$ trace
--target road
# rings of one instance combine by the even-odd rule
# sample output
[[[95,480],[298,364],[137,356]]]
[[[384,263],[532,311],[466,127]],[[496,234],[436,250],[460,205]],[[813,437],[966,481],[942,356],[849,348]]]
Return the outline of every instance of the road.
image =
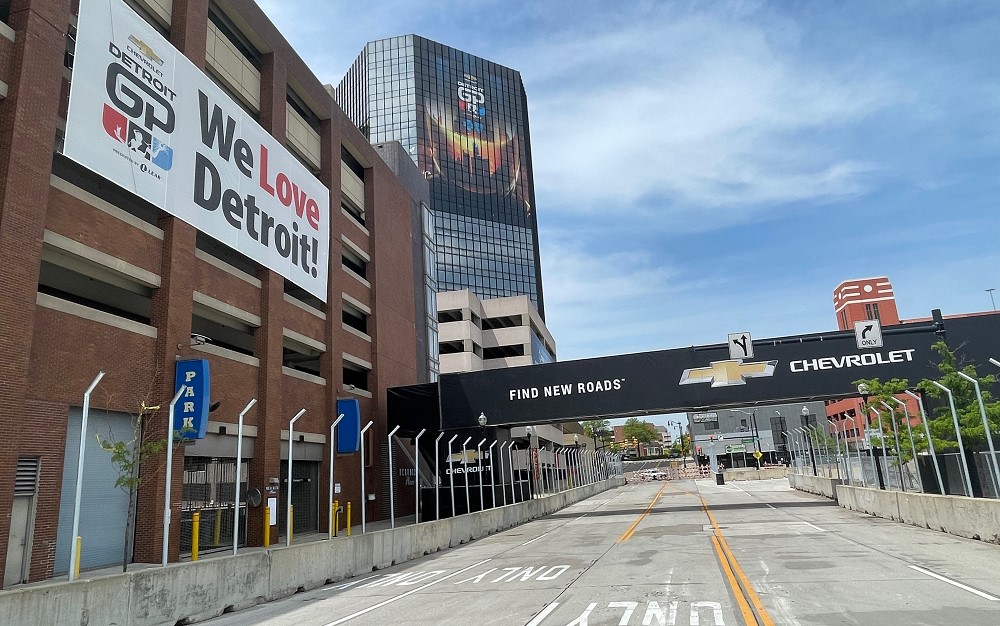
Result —
[[[255,624],[320,626],[386,624],[573,626],[620,625],[694,626],[751,624],[832,625],[1000,625],[1000,547],[846,511],[823,498],[791,490],[785,479],[716,485],[706,479],[630,484],[585,500],[555,514],[447,551],[205,622],[214,626]]]

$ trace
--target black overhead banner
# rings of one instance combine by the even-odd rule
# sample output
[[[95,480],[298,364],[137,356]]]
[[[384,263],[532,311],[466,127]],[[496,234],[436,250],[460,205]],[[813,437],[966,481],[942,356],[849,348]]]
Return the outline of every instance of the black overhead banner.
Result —
[[[441,423],[444,430],[475,426],[479,414],[485,414],[490,426],[545,423],[644,413],[653,414],[791,401],[832,398],[858,395],[853,381],[863,378],[907,378],[914,382],[936,375],[937,356],[929,347],[941,337],[934,333],[939,327],[931,322],[882,328],[883,347],[858,349],[854,331],[753,341],[753,358],[731,359],[728,345],[722,344],[448,375],[440,376]],[[990,328],[996,328],[995,316],[990,316]]]

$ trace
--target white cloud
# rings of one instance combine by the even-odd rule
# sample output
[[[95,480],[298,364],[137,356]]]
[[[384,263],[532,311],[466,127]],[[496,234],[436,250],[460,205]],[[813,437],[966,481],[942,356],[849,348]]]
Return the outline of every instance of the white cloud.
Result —
[[[632,25],[585,40],[560,40],[542,43],[526,52],[521,70],[526,78],[532,122],[533,157],[539,196],[581,212],[604,210],[609,203],[640,212],[655,204],[658,228],[703,230],[707,221],[693,218],[712,208],[712,228],[748,220],[757,211],[774,210],[778,204],[855,196],[869,190],[869,175],[883,167],[863,157],[836,153],[817,135],[853,124],[904,96],[894,91],[891,81],[856,67],[828,67],[799,61],[792,50],[777,49],[756,25],[707,16]]]

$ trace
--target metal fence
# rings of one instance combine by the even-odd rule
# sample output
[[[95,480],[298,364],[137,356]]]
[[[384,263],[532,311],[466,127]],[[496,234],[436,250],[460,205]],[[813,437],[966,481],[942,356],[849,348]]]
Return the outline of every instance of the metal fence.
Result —
[[[234,521],[236,511],[234,499],[236,474],[235,459],[198,457],[185,457],[180,524],[181,541],[180,554],[191,554],[193,530],[193,516],[195,512],[200,512],[199,552],[210,552],[214,550],[232,549]],[[246,545],[246,522],[247,506],[245,500],[240,503],[240,545]],[[241,475],[241,500],[247,491],[248,461],[243,461]]]
[[[792,471],[799,474],[824,476],[843,480],[844,484],[910,492],[941,493],[934,464],[934,457],[928,454],[919,454],[916,458],[900,463],[895,455],[882,456],[878,450],[849,450],[839,453],[815,449],[812,455],[804,453],[792,459]],[[992,463],[988,450],[970,453],[968,460],[969,477],[966,476],[965,467],[958,453],[938,453],[936,458],[945,494],[1000,499],[1000,488],[996,476],[996,467],[1000,467],[1000,452],[996,457],[996,466]]]

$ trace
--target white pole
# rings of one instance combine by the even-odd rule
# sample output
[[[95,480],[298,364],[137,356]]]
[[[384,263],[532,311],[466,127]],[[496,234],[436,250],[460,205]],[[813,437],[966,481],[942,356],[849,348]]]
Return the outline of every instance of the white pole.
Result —
[[[965,472],[965,480],[968,496],[973,498],[973,493],[968,465],[965,455],[964,445],[961,434],[957,413],[954,402],[952,391],[948,388],[935,381],[930,381],[932,384],[946,392],[949,399],[949,404],[952,415],[960,452],[960,459]]]
[[[912,430],[910,423],[910,418],[906,404],[906,403],[893,396],[891,399],[902,407],[904,414],[909,438],[911,445],[911,452],[921,493],[925,492],[922,481],[921,473],[917,459],[917,453],[913,437]]]
[[[511,503],[514,504],[518,501],[516,500],[515,485],[515,479],[513,459],[514,443],[512,440],[508,447],[508,462],[509,472],[511,477],[512,493]],[[522,502],[524,498],[523,489],[523,485],[520,485],[521,488]]]
[[[448,442],[448,463],[449,479],[451,502],[451,515],[452,517],[456,516],[454,486],[454,477],[452,453],[452,444],[458,436],[456,433]]]
[[[925,410],[921,397],[914,393],[908,390],[904,390],[904,393],[916,400],[918,404],[922,422],[933,462],[936,476],[941,495],[946,495],[938,461],[934,446],[932,437],[929,428]]]
[[[485,510],[484,494],[483,489],[482,451],[482,445],[486,442],[485,436],[477,445],[477,460],[478,478],[480,498],[480,511]]]
[[[78,534],[82,495],[82,478],[85,455],[85,446],[88,436],[87,429],[89,414],[90,397],[99,382],[105,376],[105,371],[100,371],[86,390],[84,395],[79,452],[75,497],[71,543],[71,552],[68,579],[71,583],[74,579],[77,561],[80,557],[77,551],[77,538]]]
[[[303,408],[289,421],[288,440],[287,482],[286,497],[286,547],[291,546],[292,530],[292,507],[291,503],[292,483],[293,454],[294,434],[294,424],[307,410]]]
[[[894,436],[896,455],[897,453],[897,467],[900,480],[900,485],[901,491],[906,492],[903,475],[901,459],[901,453],[898,436],[898,431],[896,423],[896,418],[895,409],[883,400],[878,402],[889,411],[889,415]]]
[[[466,501],[467,506],[466,513],[471,513],[471,503],[469,491],[468,474],[468,461],[466,448],[467,444],[471,441],[472,437],[470,435],[462,444],[462,461],[464,477]]]
[[[328,539],[332,539],[334,534],[335,514],[333,510],[334,492],[334,470],[336,439],[336,428],[345,415],[339,413],[338,416],[330,425],[330,444],[329,475],[328,480],[329,484],[328,493],[328,502],[327,509],[331,517],[328,524]]]
[[[360,486],[361,492],[361,506],[362,534],[365,534],[367,499],[367,493],[365,477],[365,453],[364,436],[367,430],[373,425],[372,420],[362,428],[360,433],[361,455],[361,465],[360,469],[361,475],[361,482]]]
[[[162,550],[162,566],[166,567],[168,560],[169,536],[169,529],[171,518],[171,511],[170,507],[174,437],[174,417],[175,405],[188,386],[182,384],[169,404],[167,436],[166,480],[164,500]]]
[[[506,492],[505,483],[505,478],[503,456],[503,449],[511,442],[503,442],[498,448],[499,459],[500,463],[500,478],[503,495],[503,503],[505,507],[507,504]]]
[[[493,457],[493,447],[499,442],[495,439],[488,448],[490,463],[491,493],[491,498],[492,508],[496,508],[495,487]],[[501,461],[502,463],[502,456]]]
[[[442,438],[444,434],[442,431],[435,440],[435,452],[434,456],[435,460],[434,476],[433,483],[435,490],[435,520],[440,520],[440,496],[439,492],[440,488],[439,473],[439,442]]]
[[[955,371],[959,376],[973,384],[975,391],[986,435],[992,463],[988,464],[993,468],[996,481],[994,484],[994,491],[1000,491],[1000,468],[997,464],[996,452],[994,445],[990,424],[987,417],[980,387],[979,381],[960,371]]]
[[[401,425],[396,425],[387,436],[388,452],[389,484],[390,518],[390,528],[394,528],[394,488],[393,453],[392,437],[399,429]]]
[[[420,457],[419,452],[419,439],[426,431],[426,429],[422,429],[415,437],[415,515],[415,523],[419,523],[420,502],[419,471],[419,461]]]
[[[250,401],[239,415],[238,422],[238,434],[236,464],[235,497],[235,503],[233,541],[233,556],[237,554],[239,538],[240,496],[242,455],[242,443],[244,428],[244,419],[246,414],[257,402],[256,397]]]

